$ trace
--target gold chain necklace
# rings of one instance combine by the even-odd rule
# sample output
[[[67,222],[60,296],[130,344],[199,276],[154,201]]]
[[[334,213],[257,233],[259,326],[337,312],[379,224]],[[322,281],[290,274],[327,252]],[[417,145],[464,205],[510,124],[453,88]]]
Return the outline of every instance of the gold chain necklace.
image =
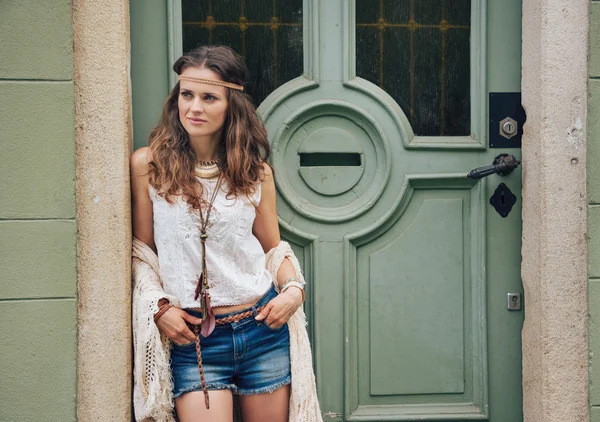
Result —
[[[205,179],[212,179],[218,176],[221,172],[220,167],[220,160],[213,160],[211,161],[198,161],[195,168],[195,174],[199,177]]]

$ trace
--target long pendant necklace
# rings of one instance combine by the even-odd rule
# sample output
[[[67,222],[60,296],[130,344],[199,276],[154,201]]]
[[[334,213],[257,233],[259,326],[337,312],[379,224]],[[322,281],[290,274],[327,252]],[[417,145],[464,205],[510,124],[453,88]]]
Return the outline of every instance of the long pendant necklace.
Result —
[[[202,310],[202,315],[201,330],[202,336],[207,337],[211,334],[215,327],[215,317],[210,302],[208,275],[206,261],[206,241],[208,237],[207,232],[207,228],[214,202],[223,178],[222,174],[219,174],[219,178],[213,191],[210,200],[207,205],[206,216],[204,216],[201,207],[199,211],[201,221],[200,234],[202,257],[202,270],[195,292],[194,300],[198,300],[199,296]]]

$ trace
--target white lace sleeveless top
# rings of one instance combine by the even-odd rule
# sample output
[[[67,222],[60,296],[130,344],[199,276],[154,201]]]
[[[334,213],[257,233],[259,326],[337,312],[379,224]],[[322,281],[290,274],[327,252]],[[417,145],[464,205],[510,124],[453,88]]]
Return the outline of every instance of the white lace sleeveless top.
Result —
[[[271,287],[272,277],[265,267],[265,254],[259,241],[252,233],[252,229],[256,211],[254,205],[260,203],[261,189],[259,185],[252,197],[227,198],[227,187],[224,181],[216,197],[207,228],[206,254],[211,306],[227,306],[253,303]],[[200,308],[200,301],[193,298],[202,267],[202,254],[200,238],[200,227],[201,223],[199,211],[193,210],[180,196],[174,204],[170,204],[150,185],[149,192],[153,203],[154,239],[158,252],[160,273],[166,293],[176,296],[180,300],[182,308]],[[216,185],[216,179],[210,180],[199,179],[204,188],[204,198],[210,198]]]

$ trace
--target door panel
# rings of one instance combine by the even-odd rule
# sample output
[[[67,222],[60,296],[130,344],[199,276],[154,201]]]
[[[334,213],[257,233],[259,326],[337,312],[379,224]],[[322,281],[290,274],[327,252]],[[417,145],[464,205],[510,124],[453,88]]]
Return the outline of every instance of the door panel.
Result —
[[[470,51],[462,79],[455,86],[464,88],[466,74],[469,97],[460,107],[445,107],[443,86],[453,72],[424,84],[425,71],[436,66],[440,72],[452,71],[465,61],[464,50],[452,36],[441,37],[430,47],[442,51],[439,63],[428,63],[422,48],[411,56],[400,48],[411,48],[411,34],[396,40],[400,62],[408,57],[401,83],[407,88],[392,95],[375,84],[355,76],[357,40],[353,37],[355,4],[350,1],[312,3],[315,22],[305,23],[307,51],[320,53],[308,57],[307,79],[274,92],[261,106],[272,141],[279,196],[278,207],[281,221],[317,238],[319,258],[309,279],[313,287],[314,350],[322,408],[328,420],[468,420],[517,421],[521,419],[520,382],[514,375],[520,373],[519,328],[523,315],[506,311],[506,292],[521,290],[519,275],[520,224],[517,206],[506,220],[489,207],[489,197],[502,179],[518,194],[520,187],[518,171],[506,179],[494,176],[488,180],[468,181],[465,176],[470,169],[490,163],[499,152],[514,153],[487,149],[487,67],[486,42],[488,15],[486,2],[471,2]],[[361,154],[361,162],[350,171],[332,158],[329,163],[305,167],[301,162],[308,142],[311,153]],[[411,117],[401,107],[402,94],[409,111],[418,103],[434,97],[435,105]],[[422,119],[439,109],[418,137],[410,121]],[[489,332],[504,331],[504,338],[491,340],[500,347],[488,352]],[[386,27],[382,44],[368,38],[366,49],[386,50]],[[506,267],[495,274],[485,273],[489,258]],[[471,128],[466,134],[447,114],[451,111]],[[521,5],[513,1],[504,12],[518,14]],[[441,23],[435,29],[449,35],[452,25]],[[518,61],[520,44],[513,42],[512,51]],[[324,190],[324,185],[332,181],[339,191]],[[495,312],[488,321],[488,304],[493,301]],[[380,67],[373,75],[386,78],[386,69]],[[512,237],[508,243],[498,244],[496,237]],[[392,80],[403,73],[392,65]],[[423,86],[421,94],[413,88],[413,82]],[[485,253],[491,239],[493,253]],[[486,293],[492,283],[494,298]],[[507,367],[496,368],[501,359]],[[491,386],[498,392],[490,397]],[[498,90],[515,89],[506,85]],[[343,359],[338,355],[343,344]]]
[[[356,325],[356,341],[349,340],[348,355],[357,357],[348,364],[347,373],[351,375],[346,384],[348,409],[349,419],[372,420],[411,420],[417,416],[425,420],[438,420],[442,411],[454,420],[487,417],[480,409],[487,409],[486,330],[485,295],[484,286],[471,280],[481,280],[483,273],[481,265],[483,230],[482,190],[479,184],[455,176],[429,175],[410,177],[390,226],[378,228],[352,240],[348,247],[356,257],[356,276],[350,275],[349,290],[355,290],[356,302],[350,301],[350,315],[356,315],[349,325]]]
[[[372,395],[396,395],[454,393],[464,393],[464,302],[463,297],[464,283],[470,281],[464,277],[463,236],[463,199],[454,195],[445,199],[442,191],[429,198],[411,198],[410,204],[400,221],[378,239],[358,249],[359,279],[370,281],[359,286],[359,303],[367,302],[367,309],[357,309],[358,320],[368,319],[369,325],[359,323],[359,329],[366,331],[358,336],[358,349],[365,352],[357,364],[369,371],[364,387]]]
[[[171,37],[169,57],[177,57],[186,47],[208,42],[229,44],[244,55],[251,72],[250,90],[261,103],[259,109],[269,133],[278,191],[277,206],[283,237],[290,242],[302,264],[308,284],[306,308],[320,399],[325,421],[468,421],[517,422],[522,420],[520,331],[524,313],[506,311],[506,293],[522,291],[520,276],[520,170],[504,177],[494,175],[476,182],[465,178],[470,169],[490,164],[499,152],[520,156],[520,150],[488,149],[488,119],[487,100],[489,92],[518,92],[520,88],[520,0],[403,1],[337,0],[298,0],[231,1],[169,0]],[[519,198],[511,213],[504,219],[490,206],[489,199],[501,181]],[[143,37],[132,37],[134,62],[143,54]],[[134,116],[139,95],[134,82]]]

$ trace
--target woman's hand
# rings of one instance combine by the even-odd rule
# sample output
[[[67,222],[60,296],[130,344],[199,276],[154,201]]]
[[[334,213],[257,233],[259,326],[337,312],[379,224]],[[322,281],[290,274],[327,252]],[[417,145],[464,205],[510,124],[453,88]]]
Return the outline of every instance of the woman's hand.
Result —
[[[177,344],[179,345],[189,343],[195,340],[196,336],[187,326],[186,321],[193,325],[199,325],[202,320],[189,314],[181,309],[175,307],[171,307],[155,322],[159,330]]]
[[[256,317],[256,321],[263,321],[270,328],[277,329],[284,325],[295,312],[302,303],[302,293],[299,288],[294,287],[290,287],[283,293],[272,299]]]

